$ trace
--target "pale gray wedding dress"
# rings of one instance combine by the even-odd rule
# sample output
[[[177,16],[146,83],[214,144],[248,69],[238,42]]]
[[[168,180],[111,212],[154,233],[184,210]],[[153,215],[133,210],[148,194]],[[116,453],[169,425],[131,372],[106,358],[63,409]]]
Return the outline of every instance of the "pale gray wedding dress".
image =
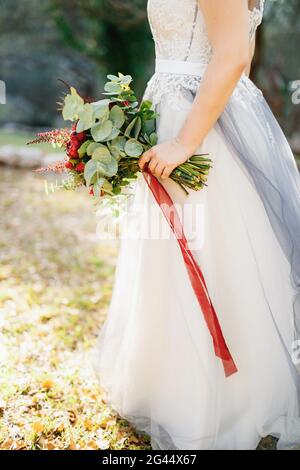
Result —
[[[100,336],[95,361],[101,384],[107,392],[113,407],[139,429],[150,434],[153,449],[255,449],[261,437],[271,434],[279,438],[278,448],[287,449],[300,444],[297,357],[297,337],[299,312],[300,258],[300,189],[299,176],[292,153],[283,134],[260,92],[247,76],[243,74],[224,112],[199,149],[210,154],[213,164],[207,187],[186,197],[180,188],[170,180],[162,182],[176,204],[182,211],[182,220],[191,248],[202,270],[228,346],[239,371],[226,379],[220,359],[215,356],[212,340],[190,282],[179,247],[141,175],[136,186],[135,200],[128,217],[128,225],[138,237],[126,237],[122,240],[112,301],[108,318]],[[157,129],[160,143],[176,136],[185,119],[212,53],[203,16],[197,0],[148,0],[148,13],[156,50],[156,71],[148,83],[144,98],[152,101],[159,114]],[[262,19],[263,0],[249,14],[250,41]],[[161,227],[167,236],[149,236],[148,227],[151,218],[151,228]]]

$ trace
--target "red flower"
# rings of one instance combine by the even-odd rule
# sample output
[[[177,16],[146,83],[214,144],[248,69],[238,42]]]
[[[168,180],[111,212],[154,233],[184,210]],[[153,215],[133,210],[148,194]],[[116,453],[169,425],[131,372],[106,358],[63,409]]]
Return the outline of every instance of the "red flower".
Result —
[[[92,186],[89,191],[89,194],[93,196],[94,196],[94,190]]]
[[[80,143],[79,145],[75,143],[72,140],[68,142],[67,147],[67,154],[70,158],[75,159],[76,159],[79,157],[78,150],[80,147]]]
[[[73,164],[70,162],[66,162],[65,165],[66,168],[69,169],[73,169]]]
[[[122,105],[125,106],[129,106],[130,104],[130,102],[126,100],[122,102]]]
[[[86,139],[86,133],[84,132],[79,132],[81,133],[76,133],[74,134],[77,140],[81,143],[83,143]]]
[[[82,132],[78,133],[76,131],[76,125],[72,125],[72,133],[70,137],[70,139],[67,145],[67,154],[70,158],[77,159],[79,156],[78,151],[81,146],[86,139],[86,132]]]
[[[76,168],[75,168],[77,172],[83,172],[85,167],[85,164],[83,162],[79,162],[81,163],[77,164]]]

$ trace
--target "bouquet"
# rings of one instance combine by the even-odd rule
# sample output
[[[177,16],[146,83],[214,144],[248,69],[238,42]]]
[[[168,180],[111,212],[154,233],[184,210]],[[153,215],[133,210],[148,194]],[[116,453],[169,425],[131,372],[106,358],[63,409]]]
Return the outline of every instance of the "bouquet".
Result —
[[[140,170],[138,163],[142,154],[157,143],[157,136],[155,130],[155,120],[158,115],[152,108],[152,101],[145,100],[139,105],[134,92],[131,88],[132,76],[120,74],[107,76],[109,81],[105,84],[104,99],[97,101],[83,98],[73,87],[69,87],[69,92],[64,98],[62,105],[62,115],[65,120],[73,122],[72,127],[38,134],[36,139],[30,143],[48,142],[66,149],[66,158],[57,164],[39,170],[43,171],[68,172],[68,178],[64,185],[68,188],[75,188],[80,185],[87,186],[94,197],[115,198],[123,192],[137,176]],[[200,267],[195,259],[186,239],[181,221],[171,198],[159,181],[147,168],[144,173],[147,184],[177,239],[191,283],[212,338],[216,356],[221,358],[226,376],[233,374],[237,369],[226,343]],[[199,190],[205,186],[211,165],[211,161],[206,154],[193,156],[183,164],[179,166],[169,175],[188,195],[188,189]]]
[[[153,110],[151,101],[147,100],[142,101],[140,105],[131,86],[132,76],[119,73],[118,76],[108,75],[108,81],[105,85],[103,94],[105,98],[98,101],[82,97],[74,87],[68,86],[69,91],[64,98],[61,104],[62,115],[64,120],[73,122],[72,127],[37,134],[37,138],[28,144],[47,142],[65,149],[66,155],[65,160],[36,171],[67,172],[68,176],[63,185],[68,189],[73,189],[81,185],[88,187],[91,194],[97,197],[114,197],[123,193],[123,188],[128,187],[137,177],[140,170],[138,163],[142,154],[157,143],[157,136],[155,130],[155,125],[158,114]],[[188,195],[188,189],[199,190],[205,186],[211,165],[211,161],[206,154],[192,156],[188,161],[178,167],[169,175]]]

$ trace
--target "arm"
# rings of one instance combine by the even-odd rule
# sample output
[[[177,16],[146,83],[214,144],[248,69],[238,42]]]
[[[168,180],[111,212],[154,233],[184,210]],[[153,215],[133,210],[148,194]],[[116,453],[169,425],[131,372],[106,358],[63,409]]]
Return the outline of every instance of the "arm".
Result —
[[[139,162],[142,169],[147,162],[151,172],[166,179],[174,169],[189,158],[201,144],[221,114],[236,85],[249,61],[249,23],[248,4],[247,0],[202,0],[198,0],[205,18],[209,38],[213,48],[213,56],[207,68],[190,111],[180,132],[176,139],[155,146],[144,154]]]
[[[256,44],[255,35],[251,43],[250,48],[250,57],[249,61],[245,70],[245,74],[249,77],[251,71],[251,67],[255,51],[255,42]]]

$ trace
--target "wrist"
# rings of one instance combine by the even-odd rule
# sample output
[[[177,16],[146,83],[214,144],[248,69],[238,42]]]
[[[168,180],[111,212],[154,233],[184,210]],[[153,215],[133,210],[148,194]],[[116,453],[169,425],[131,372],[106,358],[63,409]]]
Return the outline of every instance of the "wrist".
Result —
[[[174,139],[178,145],[179,145],[184,149],[186,156],[187,159],[194,155],[196,150],[198,147],[198,145],[195,145],[186,139],[184,139],[180,134]]]

